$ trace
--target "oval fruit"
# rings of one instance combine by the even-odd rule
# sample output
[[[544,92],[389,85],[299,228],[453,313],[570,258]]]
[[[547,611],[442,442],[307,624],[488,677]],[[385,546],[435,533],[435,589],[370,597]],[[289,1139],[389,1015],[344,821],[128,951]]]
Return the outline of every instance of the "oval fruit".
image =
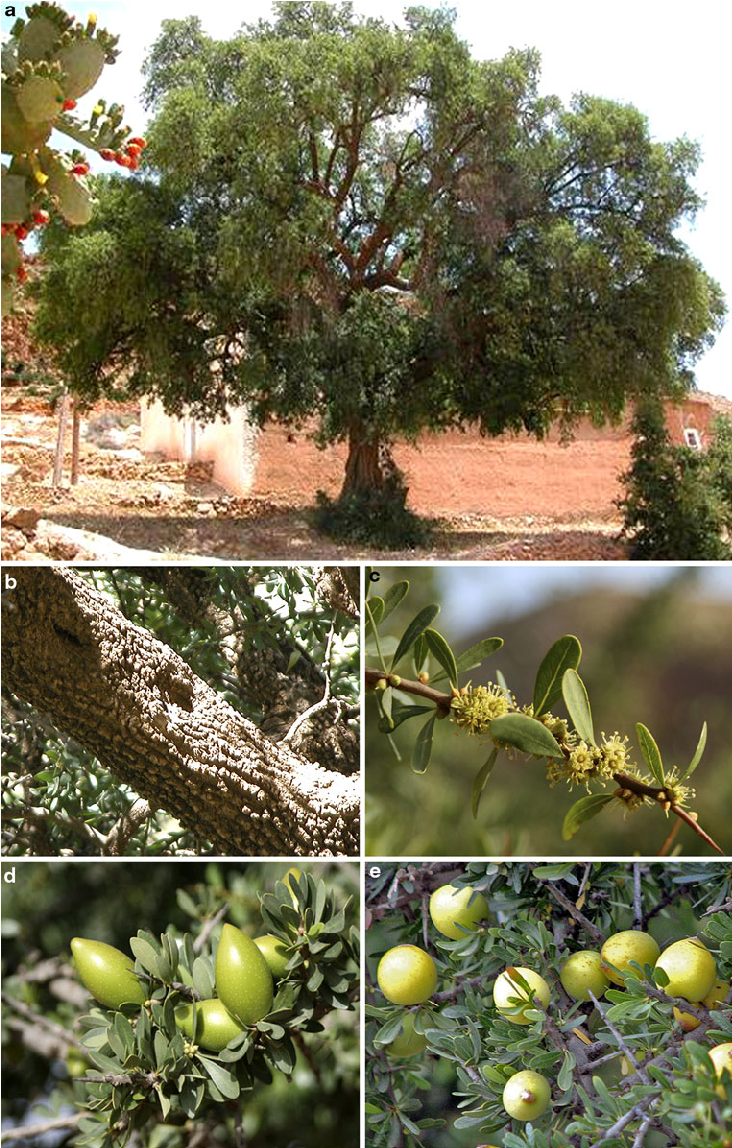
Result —
[[[234,1039],[245,1030],[218,999],[210,999],[195,1003],[196,1030],[194,1036],[194,1005],[188,1001],[175,1007],[175,1021],[184,1034],[197,1044],[211,1051],[220,1052]]]
[[[429,999],[435,991],[437,983],[437,970],[433,959],[428,953],[414,945],[401,945],[388,950],[380,960],[377,971],[377,981],[384,996],[393,1003],[404,1005],[420,1004]]]
[[[266,960],[253,940],[233,925],[225,924],[217,947],[215,973],[217,994],[226,1008],[244,1025],[253,1025],[270,1011],[273,999],[273,981]]]
[[[515,1074],[507,1081],[503,1093],[504,1108],[512,1118],[523,1122],[536,1119],[544,1113],[549,1105],[551,1097],[550,1083],[545,1076],[532,1071],[527,1070]]]
[[[718,1045],[709,1050],[709,1055],[715,1068],[716,1074],[720,1081],[726,1075],[732,1076],[732,1042],[727,1042]],[[725,1087],[721,1082],[716,1090],[721,1097],[725,1097]]]
[[[718,979],[708,994],[699,1002],[690,1002],[698,1007],[703,1006],[710,1010],[716,1005],[721,1003],[726,999],[730,986],[730,982]],[[691,1014],[681,1010],[674,1006],[673,1011],[674,1018],[684,1031],[690,1032],[697,1028],[701,1022]]]
[[[655,967],[663,970],[669,978],[669,983],[662,988],[666,994],[673,997],[682,997],[691,1002],[701,1001],[711,991],[715,983],[717,974],[716,963],[713,956],[697,938],[686,938],[670,944],[656,961]]]
[[[640,930],[626,930],[614,934],[606,940],[601,949],[602,969],[606,976],[615,984],[623,986],[625,981],[625,974],[634,972],[628,963],[635,960],[641,967],[655,964],[660,954],[660,948],[655,940],[650,934]]]
[[[402,1019],[402,1031],[385,1049],[387,1055],[400,1058],[410,1057],[423,1051],[427,1046],[427,1040],[424,1035],[414,1031],[414,1015],[408,1012]]]
[[[429,912],[436,929],[444,935],[455,940],[464,938],[468,933],[476,930],[478,923],[488,915],[488,907],[484,897],[480,893],[474,894],[474,890],[468,886],[460,888],[447,884],[435,890],[430,897]]]
[[[100,1004],[113,1009],[119,1009],[125,1004],[145,1004],[146,994],[139,980],[133,971],[134,959],[113,946],[99,941],[78,937],[72,939],[71,946],[77,970],[84,985]]]
[[[286,944],[278,937],[272,934],[266,934],[254,938],[254,942],[264,957],[271,974],[273,978],[278,980],[286,976],[289,957]]]
[[[516,966],[510,967],[498,976],[494,984],[493,995],[495,1006],[507,1020],[520,1025],[528,1025],[532,1023],[531,1018],[526,1017],[525,1012],[536,1007],[532,1000],[537,996],[544,1008],[548,1005],[551,994],[550,987],[542,977],[531,969]],[[530,985],[531,995],[530,1000],[525,991],[513,977],[516,972]],[[511,1013],[505,1011],[517,1008],[520,1002],[523,1002],[520,1011]]]
[[[572,954],[563,964],[560,973],[560,980],[568,995],[577,1001],[590,1001],[589,991],[597,998],[603,995],[610,982],[602,968],[602,960],[599,952],[592,950],[585,950]]]

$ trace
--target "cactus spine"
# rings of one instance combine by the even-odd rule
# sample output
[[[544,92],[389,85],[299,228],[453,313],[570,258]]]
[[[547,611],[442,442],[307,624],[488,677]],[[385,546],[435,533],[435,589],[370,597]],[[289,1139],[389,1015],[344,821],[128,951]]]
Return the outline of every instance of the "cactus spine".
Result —
[[[2,164],[2,314],[7,314],[13,307],[15,284],[25,278],[22,243],[34,226],[43,226],[55,211],[70,225],[82,225],[90,220],[93,204],[92,190],[87,179],[88,167],[81,152],[72,146],[71,151],[59,151],[47,143],[54,129],[79,144],[134,171],[139,165],[144,139],[129,136],[130,129],[122,123],[123,107],[98,101],[86,122],[73,115],[76,100],[94,88],[106,64],[113,64],[117,57],[117,38],[97,27],[96,16],[90,16],[86,25],[76,22],[58,4],[45,1],[26,7],[26,19],[18,18],[2,51],[2,152],[11,162]]]

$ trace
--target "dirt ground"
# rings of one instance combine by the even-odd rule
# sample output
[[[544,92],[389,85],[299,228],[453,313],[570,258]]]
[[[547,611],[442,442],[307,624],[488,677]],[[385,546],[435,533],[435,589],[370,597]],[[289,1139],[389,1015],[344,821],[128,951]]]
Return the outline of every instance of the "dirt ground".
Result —
[[[310,514],[318,488],[335,495],[343,475],[343,449],[318,450],[303,436],[292,437],[279,428],[268,429],[259,439],[260,462],[251,496],[237,499],[214,484],[205,465],[142,458],[139,449],[139,419],[136,405],[98,404],[83,421],[80,482],[69,487],[70,437],[64,489],[52,491],[50,482],[57,420],[45,403],[12,386],[3,388],[2,462],[3,558],[13,560],[115,559],[125,546],[168,561],[188,557],[241,560],[357,560],[367,558],[433,560],[623,560],[628,554],[618,539],[619,519],[613,501],[622,491],[617,477],[628,467],[628,437],[620,433],[592,434],[566,447],[555,441],[538,444],[526,439],[479,440],[473,435],[426,436],[419,448],[399,447],[395,458],[408,477],[411,509],[438,520],[434,543],[428,550],[377,552],[332,543],[311,527]]]

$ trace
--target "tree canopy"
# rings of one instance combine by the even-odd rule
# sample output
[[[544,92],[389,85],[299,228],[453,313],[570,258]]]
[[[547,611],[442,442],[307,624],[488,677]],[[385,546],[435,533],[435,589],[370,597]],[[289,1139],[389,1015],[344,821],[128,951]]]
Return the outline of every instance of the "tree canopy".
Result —
[[[712,341],[725,313],[722,293],[676,233],[702,206],[692,182],[701,154],[688,138],[659,143],[639,109],[582,93],[569,104],[539,94],[540,58],[535,50],[511,50],[500,60],[477,60],[455,32],[453,12],[409,7],[400,26],[356,14],[351,4],[275,3],[273,21],[247,25],[229,42],[211,39],[195,18],[167,21],[145,64],[147,104],[152,114],[144,163],[150,178],[99,188],[101,207],[85,236],[74,237],[57,270],[69,289],[65,302],[77,315],[84,269],[102,262],[113,269],[84,317],[85,332],[65,334],[60,343],[93,344],[108,368],[120,346],[133,389],[158,396],[172,412],[185,403],[207,418],[233,403],[249,403],[254,416],[313,427],[318,441],[350,444],[344,493],[379,490],[386,478],[384,448],[398,438],[472,421],[488,434],[523,428],[540,435],[559,415],[567,424],[586,411],[598,419],[619,417],[629,397],[679,393],[692,385],[694,363]],[[42,310],[41,327],[47,339],[59,334],[59,321]]]

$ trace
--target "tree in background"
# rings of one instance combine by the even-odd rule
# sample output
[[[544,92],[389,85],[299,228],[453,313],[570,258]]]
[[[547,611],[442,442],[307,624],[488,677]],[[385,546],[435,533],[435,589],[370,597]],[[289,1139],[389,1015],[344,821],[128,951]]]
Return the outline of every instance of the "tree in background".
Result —
[[[409,541],[410,520],[399,516],[408,492],[389,454],[395,440],[472,421],[487,435],[522,428],[541,436],[558,415],[567,427],[587,411],[597,420],[620,417],[628,397],[681,394],[692,382],[694,362],[711,341],[725,311],[721,292],[674,233],[702,203],[691,184],[700,154],[690,141],[653,142],[645,117],[634,108],[582,94],[568,107],[538,95],[539,57],[535,51],[510,51],[501,61],[476,61],[454,32],[454,15],[444,9],[408,8],[401,28],[355,14],[352,4],[274,3],[274,21],[248,26],[230,42],[213,41],[194,19],[167,22],[146,63],[146,100],[153,114],[147,156],[157,183],[144,201],[138,189],[123,189],[140,213],[128,232],[99,220],[93,246],[76,252],[56,287],[70,286],[69,306],[91,323],[77,345],[105,351],[94,363],[129,373],[130,388],[160,398],[171,413],[188,404],[197,417],[211,418],[233,404],[248,403],[255,417],[311,426],[318,443],[348,442],[348,458],[336,521],[341,532],[376,531],[381,512],[402,543]],[[88,316],[83,271],[103,252],[114,273]],[[57,338],[54,321],[45,336],[65,344],[74,331]]]
[[[131,1148],[236,1148],[298,1142],[305,1148],[355,1148],[359,1125],[358,950],[358,865],[305,861],[299,877],[281,863],[119,863],[109,865],[54,863],[17,866],[16,883],[3,886],[3,1142],[42,1145],[127,1145]],[[216,970],[213,958],[224,920],[252,938],[270,932],[281,940],[272,1017],[246,1027],[245,1045],[224,1052],[188,1040],[172,1019],[182,1004],[210,996]],[[145,987],[146,1005],[103,1006],[92,999],[71,960],[70,941],[77,936],[122,949]],[[161,960],[161,949],[173,956],[174,966]]]
[[[635,435],[631,467],[625,477],[626,496],[619,504],[624,513],[624,531],[630,538],[631,558],[651,560],[722,560],[732,558],[732,422],[720,416],[712,429],[713,441],[705,452],[672,444],[666,427],[663,403],[657,400],[645,400],[638,407],[631,426]]]
[[[458,1148],[477,1143],[492,1148],[723,1148],[731,1144],[732,1071],[722,1072],[732,1050],[732,930],[730,873],[724,864],[560,863],[551,865],[447,862],[383,864],[367,875],[366,1144],[373,1148],[401,1145]],[[689,1004],[693,976],[685,983],[664,973],[658,951],[689,937],[702,940],[690,950],[703,964],[708,1003]],[[397,992],[384,974],[384,959],[406,945],[405,961],[421,950],[423,965],[434,968],[432,981],[406,972]],[[448,887],[474,890],[479,906],[470,920],[435,903]],[[624,966],[609,979],[601,969],[600,953],[616,970],[621,961],[613,936],[626,934]],[[508,991],[501,997],[497,985],[509,975]],[[716,1070],[710,1050],[723,1048]],[[510,1090],[526,1078],[532,1087]]]
[[[64,851],[109,855],[132,853],[351,854],[358,851],[359,791],[357,569],[326,567],[279,569],[149,569],[98,572],[19,568],[16,587],[3,596],[4,853],[46,855]]]

